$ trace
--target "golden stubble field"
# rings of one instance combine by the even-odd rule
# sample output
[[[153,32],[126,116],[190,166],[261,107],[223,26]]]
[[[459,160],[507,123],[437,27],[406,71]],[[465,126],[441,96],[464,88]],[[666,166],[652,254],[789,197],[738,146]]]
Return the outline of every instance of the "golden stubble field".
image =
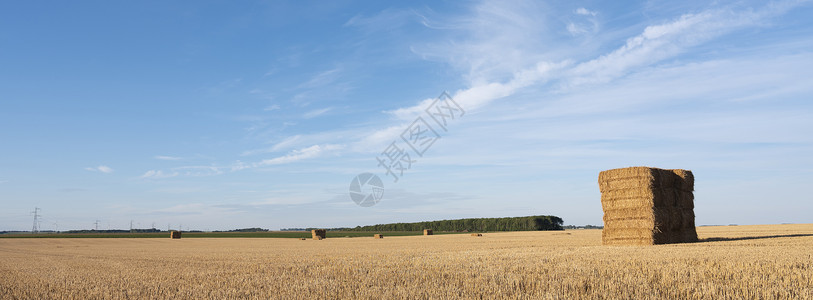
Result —
[[[697,232],[705,242],[654,246],[601,246],[601,230],[572,230],[556,232],[530,232],[488,233],[475,238],[469,234],[373,238],[334,238],[321,241],[286,239],[0,239],[0,299],[190,299],[448,299],[452,298],[521,299],[813,299],[813,224],[787,225],[700,227]]]

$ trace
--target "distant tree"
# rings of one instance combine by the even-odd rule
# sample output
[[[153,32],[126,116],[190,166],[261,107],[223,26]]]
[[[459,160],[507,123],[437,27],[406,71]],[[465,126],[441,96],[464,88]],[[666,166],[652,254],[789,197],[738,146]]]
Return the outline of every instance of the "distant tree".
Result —
[[[398,223],[382,224],[363,226],[357,226],[354,228],[346,228],[343,230],[366,231],[420,231],[424,229],[432,229],[436,231],[519,231],[546,230],[562,230],[563,220],[556,216],[541,216],[514,217],[496,218],[472,218],[452,220],[444,220],[409,223]]]

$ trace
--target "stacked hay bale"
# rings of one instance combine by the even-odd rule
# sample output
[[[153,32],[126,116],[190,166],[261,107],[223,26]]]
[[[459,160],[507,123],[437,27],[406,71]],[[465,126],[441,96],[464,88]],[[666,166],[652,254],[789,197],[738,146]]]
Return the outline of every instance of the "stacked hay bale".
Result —
[[[483,235],[480,233],[471,233],[471,236],[479,237]]]
[[[433,230],[431,229],[424,229],[423,231],[423,235],[433,235]]]
[[[170,234],[171,239],[181,239],[181,232],[179,231],[171,231]]]
[[[604,171],[599,173],[599,186],[601,193],[601,201],[604,213],[604,228],[602,234],[603,245],[648,245],[698,241],[694,220],[693,190],[694,178],[691,171],[678,169],[672,170],[644,167],[631,167]]]
[[[383,235],[381,234],[374,234],[374,239],[382,239],[383,237]]]
[[[324,229],[315,229],[311,231],[312,235],[312,238],[315,240],[321,240],[326,238],[326,230]]]

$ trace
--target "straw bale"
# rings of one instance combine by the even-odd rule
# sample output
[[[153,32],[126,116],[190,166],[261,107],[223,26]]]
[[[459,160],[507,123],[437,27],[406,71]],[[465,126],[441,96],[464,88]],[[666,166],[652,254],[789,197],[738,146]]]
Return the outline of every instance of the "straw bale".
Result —
[[[382,239],[384,236],[381,234],[374,234],[374,238],[377,239]]]
[[[603,211],[604,229],[602,233],[603,245],[645,245],[686,242],[693,242],[697,240],[693,211],[694,205],[693,187],[694,177],[691,171],[677,169],[673,170],[644,167],[634,167],[604,171],[599,174],[599,186]]]
[[[314,239],[317,239],[317,237],[321,237],[318,239],[322,239],[326,238],[326,230],[324,229],[315,229],[311,231],[313,240]]]
[[[433,230],[431,229],[424,229],[423,231],[423,235],[433,235]]]
[[[645,206],[654,207],[673,207],[675,206],[687,208],[694,208],[693,202],[694,198],[692,192],[687,192],[672,188],[626,188],[622,189],[615,189],[602,192],[601,198],[602,208],[607,209],[632,208]]]
[[[170,234],[170,238],[173,239],[181,239],[181,232],[179,231],[171,231]]]
[[[634,189],[643,187],[652,188],[671,187],[690,192],[693,191],[694,181],[693,173],[687,170],[680,170],[662,169],[646,167],[630,167],[599,172],[599,187],[601,192],[618,189],[632,188]]]
[[[479,237],[483,235],[480,233],[471,233],[471,236]]]

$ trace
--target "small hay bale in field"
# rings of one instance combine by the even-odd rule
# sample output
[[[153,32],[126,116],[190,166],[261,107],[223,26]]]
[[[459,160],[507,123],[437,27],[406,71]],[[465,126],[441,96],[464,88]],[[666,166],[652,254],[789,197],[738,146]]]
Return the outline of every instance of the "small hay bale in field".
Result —
[[[471,233],[471,236],[479,237],[483,235],[480,233]]]
[[[384,236],[381,234],[374,234],[374,239],[383,239]]]
[[[304,237],[300,238],[300,240],[307,240],[305,239],[307,238]]]
[[[324,229],[315,229],[311,231],[312,235],[312,238],[315,240],[320,240],[326,238],[326,230]]]
[[[181,239],[181,232],[179,231],[171,231],[170,234],[170,238],[173,239]]]
[[[423,231],[423,235],[433,235],[433,230],[431,229],[424,229]]]
[[[692,172],[687,170],[672,170],[644,167],[631,167],[600,172],[598,181],[601,194],[601,201],[604,214],[604,228],[602,234],[603,245],[649,245],[698,241],[694,221],[694,195],[694,178]]]

